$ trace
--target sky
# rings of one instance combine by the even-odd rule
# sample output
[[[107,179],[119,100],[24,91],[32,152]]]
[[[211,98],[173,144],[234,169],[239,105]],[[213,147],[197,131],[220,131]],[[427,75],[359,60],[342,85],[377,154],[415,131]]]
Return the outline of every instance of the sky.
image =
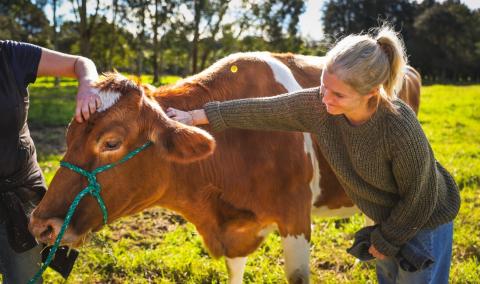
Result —
[[[310,39],[315,40],[319,40],[323,38],[323,33],[321,17],[321,10],[326,0],[306,0],[306,9],[305,13],[300,16],[299,28],[302,35]],[[63,18],[65,20],[73,20],[73,15],[71,12],[71,5],[70,1],[62,1],[63,5],[59,10],[59,14],[64,15]],[[470,9],[476,9],[480,8],[480,0],[462,0],[461,2],[465,3]],[[52,12],[49,5],[46,9],[46,14],[48,19],[51,20]],[[443,2],[445,0],[439,0],[439,2]],[[423,0],[421,0],[414,0],[419,2]]]

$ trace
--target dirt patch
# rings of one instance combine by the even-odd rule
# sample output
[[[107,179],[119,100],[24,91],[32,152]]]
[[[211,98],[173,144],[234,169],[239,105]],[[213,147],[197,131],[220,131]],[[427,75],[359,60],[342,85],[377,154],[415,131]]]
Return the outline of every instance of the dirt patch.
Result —
[[[154,238],[159,236],[159,234],[172,231],[180,225],[187,223],[182,217],[170,211],[157,207],[142,212],[129,217],[124,218],[120,221],[112,224],[110,226],[113,232],[112,239],[115,240],[119,240],[125,237],[136,239],[136,238],[147,239],[150,237]],[[131,235],[133,231],[135,235]]]

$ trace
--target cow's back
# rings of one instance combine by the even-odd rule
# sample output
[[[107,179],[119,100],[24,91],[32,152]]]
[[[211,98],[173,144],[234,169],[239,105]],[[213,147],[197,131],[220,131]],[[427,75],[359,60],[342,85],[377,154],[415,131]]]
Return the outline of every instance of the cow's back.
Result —
[[[259,189],[264,195],[256,200],[267,200],[273,196],[280,196],[279,201],[272,204],[271,212],[284,211],[285,206],[294,201],[303,202],[300,194],[313,194],[309,201],[315,214],[323,216],[348,216],[356,209],[344,191],[335,175],[320,151],[315,137],[309,133],[291,132],[263,132],[245,130],[231,129],[224,132],[225,138],[220,135],[215,136],[220,147],[226,146],[225,151],[219,150],[218,154],[232,155],[231,151],[232,141],[239,141],[232,144],[239,147],[234,150],[244,164],[240,168],[248,167],[255,170],[255,177],[266,182],[264,186],[252,186],[255,193],[249,196],[255,196]],[[244,94],[244,97],[262,97],[275,95],[307,88],[320,86],[320,78],[324,62],[323,57],[288,54],[262,54],[258,57],[264,62],[249,62],[251,70],[255,70],[255,76],[251,75],[250,80],[261,87],[257,92],[250,91],[246,85],[237,85],[238,94]],[[245,57],[229,64],[245,68]],[[286,191],[293,191],[300,196],[291,199]],[[265,206],[261,205],[260,211],[265,213]],[[242,193],[246,190],[234,190],[235,193]],[[238,200],[238,196],[233,196],[232,200]],[[239,178],[244,180],[248,175]],[[239,172],[237,167],[234,172]]]
[[[214,154],[207,159],[182,167],[191,169],[192,174],[185,178],[185,186],[205,189],[219,196],[223,207],[219,210],[224,215],[251,214],[252,218],[241,222],[256,222],[261,228],[273,224],[294,224],[300,227],[309,227],[310,219],[303,217],[310,214],[311,196],[309,185],[313,175],[312,163],[304,148],[304,133],[269,131],[259,131],[236,129],[229,129],[219,132],[214,132],[207,126],[201,126],[214,135],[217,145]],[[163,108],[172,107],[188,110],[201,108],[205,102],[214,100],[223,101],[234,99],[271,96],[318,85],[319,69],[313,68],[303,71],[304,74],[293,72],[281,62],[267,53],[257,53],[237,54],[223,59],[202,72],[184,80],[171,87],[175,94],[169,89],[159,89],[156,93],[162,93],[157,98]],[[288,84],[276,81],[275,76],[289,80]],[[240,211],[234,214],[230,212],[232,208]]]
[[[402,87],[398,95],[398,97],[408,104],[412,108],[416,114],[418,114],[420,102],[421,78],[421,77],[417,70],[410,66],[407,66],[402,84]]]
[[[225,131],[213,134],[217,142],[217,149],[213,156],[199,163],[203,169],[201,176],[189,180],[197,184],[208,184],[215,187],[229,204],[250,210],[260,218],[276,218],[281,215],[294,213],[285,212],[285,206],[293,202],[305,202],[306,198],[310,199],[317,214],[326,216],[349,215],[353,206],[321,152],[315,138],[310,134],[287,132],[229,129]],[[197,109],[202,107],[204,103],[214,100],[222,101],[234,99],[271,96],[300,89],[319,86],[321,73],[324,63],[324,57],[309,56],[289,54],[273,54],[261,52],[235,54],[222,59],[204,71],[181,82],[174,87],[178,94],[161,98],[162,106],[183,109]],[[409,88],[407,93],[403,89],[399,95],[410,99],[406,103],[414,102],[419,93],[413,88]],[[413,68],[409,68],[406,78],[411,80],[403,85],[414,86],[416,73]],[[295,197],[291,198],[292,191]],[[209,126],[204,127],[209,130]]]

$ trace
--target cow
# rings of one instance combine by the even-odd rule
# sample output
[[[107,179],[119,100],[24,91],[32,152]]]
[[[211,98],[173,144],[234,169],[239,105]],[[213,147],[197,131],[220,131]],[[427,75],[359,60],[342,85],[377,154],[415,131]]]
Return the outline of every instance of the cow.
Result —
[[[66,136],[67,150],[62,160],[88,170],[116,161],[137,147],[151,140],[153,144],[128,161],[97,176],[108,213],[109,223],[123,216],[134,214],[150,207],[159,206],[175,211],[194,224],[212,257],[225,257],[230,283],[241,283],[247,256],[257,249],[269,232],[278,229],[284,250],[286,279],[291,283],[309,283],[309,245],[312,213],[319,216],[349,216],[358,211],[346,194],[320,151],[316,140],[308,133],[230,129],[214,134],[208,125],[197,127],[188,126],[169,119],[163,111],[169,107],[190,110],[201,108],[206,102],[274,95],[319,85],[324,59],[320,57],[262,52],[236,53],[220,60],[202,72],[173,84],[155,89],[141,86],[116,73],[107,74],[96,83],[102,103],[101,108],[86,123],[70,122]],[[31,215],[30,230],[40,242],[52,243],[59,231],[70,203],[87,184],[86,178],[66,168],[60,168],[56,173],[44,198]],[[102,212],[94,198],[86,197],[79,205],[63,238],[63,244],[76,246],[81,244],[86,234],[102,227]],[[418,102],[420,79],[418,73],[409,67],[400,96],[408,94],[409,102]]]

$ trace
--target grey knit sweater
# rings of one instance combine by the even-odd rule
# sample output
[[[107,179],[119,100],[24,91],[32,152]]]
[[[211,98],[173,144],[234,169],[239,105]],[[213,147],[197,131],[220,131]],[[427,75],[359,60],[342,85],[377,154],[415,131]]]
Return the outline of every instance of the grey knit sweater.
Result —
[[[394,114],[381,105],[371,119],[359,126],[352,126],[343,115],[331,115],[327,112],[318,88],[311,88],[291,93],[270,97],[207,103],[204,107],[208,120],[215,132],[230,127],[248,129],[310,132],[316,135],[322,153],[332,168],[347,194],[363,213],[380,225],[371,235],[371,241],[380,252],[388,256],[394,256],[403,244],[412,238],[421,229],[430,229],[453,220],[458,212],[460,204],[459,190],[450,174],[436,161],[428,141],[413,111],[401,99],[394,102],[399,114]]]

